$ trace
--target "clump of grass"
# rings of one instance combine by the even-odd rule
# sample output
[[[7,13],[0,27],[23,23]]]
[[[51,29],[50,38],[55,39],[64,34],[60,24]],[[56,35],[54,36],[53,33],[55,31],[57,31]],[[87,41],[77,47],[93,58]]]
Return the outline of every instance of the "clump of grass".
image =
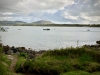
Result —
[[[30,73],[34,72],[39,73],[43,73],[43,74],[45,73],[53,75],[51,74],[53,74],[57,75],[72,71],[80,70],[81,70],[85,71],[81,73],[84,75],[85,75],[86,72],[87,75],[89,74],[88,72],[92,73],[93,72],[100,71],[100,64],[99,62],[100,58],[97,58],[100,56],[99,53],[94,50],[85,48],[84,47],[78,48],[80,47],[74,48],[70,47],[72,48],[68,48],[64,49],[63,48],[59,49],[56,49],[48,51],[43,54],[35,59],[35,61],[32,60],[28,61],[24,61],[23,66],[18,65],[20,66],[16,68],[16,71],[26,72]],[[79,72],[80,74],[78,75],[81,75],[80,71]],[[73,73],[77,74],[74,72],[73,72]]]
[[[7,59],[7,56],[3,54],[2,47],[0,47],[0,75],[6,75],[9,71],[9,69],[8,68],[11,62]]]
[[[8,69],[7,68],[1,61],[0,64],[0,75],[5,75],[6,74]]]
[[[21,68],[26,60],[24,57],[19,57],[17,62],[15,66],[15,71],[18,72],[19,72]]]
[[[100,72],[94,72],[92,73],[90,74],[92,75],[100,75]]]
[[[60,48],[62,49],[57,49],[51,50],[43,54],[43,56],[57,56],[55,55],[60,56],[58,55],[63,56],[67,56],[73,58],[79,57],[80,56],[84,53],[86,52],[85,48],[81,47],[83,48],[76,48],[70,47],[72,48],[64,48],[66,49]]]
[[[67,72],[59,75],[92,75],[90,73],[83,71],[71,71],[73,72]]]
[[[21,52],[19,56],[20,57],[22,57],[27,58],[28,56],[28,54],[24,52]]]
[[[17,74],[9,70],[9,65],[10,67],[11,61],[6,57],[8,56],[3,53],[3,49],[1,45],[0,50],[0,75],[23,75],[21,74]]]
[[[100,75],[100,72],[95,72],[91,73],[84,71],[70,71],[72,72],[68,72],[60,74],[61,75]]]

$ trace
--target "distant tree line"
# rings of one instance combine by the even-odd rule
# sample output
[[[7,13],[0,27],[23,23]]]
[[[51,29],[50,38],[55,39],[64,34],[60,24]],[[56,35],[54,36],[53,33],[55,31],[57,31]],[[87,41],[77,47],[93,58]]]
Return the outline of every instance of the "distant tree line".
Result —
[[[61,26],[74,27],[85,27],[83,26],[88,27],[100,27],[100,24],[36,24],[28,23],[26,24],[22,24],[18,25],[16,24],[13,26]]]

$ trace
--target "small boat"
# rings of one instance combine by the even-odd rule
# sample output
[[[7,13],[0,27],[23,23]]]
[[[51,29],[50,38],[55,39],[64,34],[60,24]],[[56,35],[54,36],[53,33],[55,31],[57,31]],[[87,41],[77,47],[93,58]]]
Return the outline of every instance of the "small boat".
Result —
[[[86,31],[91,31],[89,29]]]
[[[7,27],[3,28],[6,29],[10,29]]]
[[[45,30],[51,30],[47,28],[48,29],[42,29]]]

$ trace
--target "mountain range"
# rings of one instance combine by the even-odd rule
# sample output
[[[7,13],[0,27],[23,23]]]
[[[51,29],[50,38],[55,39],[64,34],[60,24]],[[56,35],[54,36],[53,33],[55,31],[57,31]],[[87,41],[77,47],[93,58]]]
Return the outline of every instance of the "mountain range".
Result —
[[[12,25],[21,24],[25,24],[27,22],[19,21],[0,21],[0,25]]]
[[[27,22],[19,21],[0,21],[0,25],[21,25],[28,24]],[[50,21],[42,20],[39,21],[37,21],[30,23],[29,24],[34,24],[32,25],[36,24],[34,25],[39,25],[42,24],[40,25],[45,24],[55,24]]]
[[[36,21],[31,24],[55,24],[53,22],[44,20],[39,20],[41,21]]]

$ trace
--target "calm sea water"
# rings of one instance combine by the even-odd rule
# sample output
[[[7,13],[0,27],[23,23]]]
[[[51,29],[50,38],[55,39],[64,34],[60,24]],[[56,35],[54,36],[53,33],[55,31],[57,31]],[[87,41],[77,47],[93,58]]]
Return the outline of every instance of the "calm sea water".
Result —
[[[23,46],[27,48],[31,48],[35,50],[45,50],[57,48],[62,48],[62,47],[64,48],[69,47],[73,46],[71,47],[76,47],[77,45],[78,44],[78,46],[81,46],[85,44],[96,44],[96,41],[99,40],[100,40],[100,28],[94,27],[41,27],[37,26],[39,27],[35,26],[6,26],[9,27],[8,32],[0,32],[2,43],[5,45],[13,46],[17,47],[21,47]],[[49,31],[45,30],[42,30],[45,28],[50,28],[50,30]],[[89,29],[91,31],[86,31]],[[20,29],[22,30],[19,30]],[[78,40],[78,43],[77,42]]]

